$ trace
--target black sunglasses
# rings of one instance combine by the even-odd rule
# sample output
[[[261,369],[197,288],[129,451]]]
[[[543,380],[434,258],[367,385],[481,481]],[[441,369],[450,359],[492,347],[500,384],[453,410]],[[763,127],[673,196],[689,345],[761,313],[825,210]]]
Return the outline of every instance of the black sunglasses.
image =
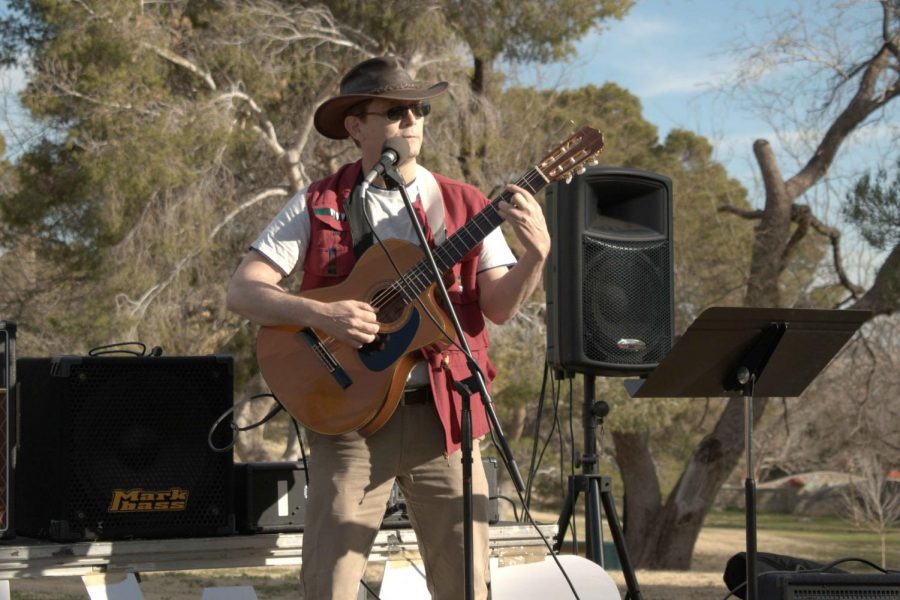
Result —
[[[359,113],[359,115],[369,115],[371,114],[383,116],[390,122],[395,122],[399,121],[405,117],[409,110],[417,118],[421,118],[426,116],[430,113],[431,107],[430,102],[422,102],[412,105],[403,105],[393,107],[383,112],[374,112],[370,111]]]

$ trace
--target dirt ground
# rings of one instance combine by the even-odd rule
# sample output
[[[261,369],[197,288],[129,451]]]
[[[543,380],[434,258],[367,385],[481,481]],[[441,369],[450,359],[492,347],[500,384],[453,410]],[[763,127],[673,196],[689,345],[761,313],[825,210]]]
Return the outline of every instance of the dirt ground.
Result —
[[[637,571],[636,576],[644,600],[720,600],[728,593],[721,576],[727,559],[743,549],[744,537],[742,530],[706,528],[701,534],[696,547],[692,570],[685,572],[657,571]],[[295,600],[299,599],[298,568],[269,567],[265,568],[148,573],[142,575],[141,590],[146,600],[199,600],[204,588],[224,586],[253,586],[260,600]],[[81,599],[89,597],[80,578],[76,577],[21,579],[10,581],[11,598],[20,600]],[[759,545],[769,551],[804,557],[811,550],[805,545],[781,536],[774,536],[761,531],[759,535]],[[624,597],[626,586],[621,571],[611,569],[610,574]]]

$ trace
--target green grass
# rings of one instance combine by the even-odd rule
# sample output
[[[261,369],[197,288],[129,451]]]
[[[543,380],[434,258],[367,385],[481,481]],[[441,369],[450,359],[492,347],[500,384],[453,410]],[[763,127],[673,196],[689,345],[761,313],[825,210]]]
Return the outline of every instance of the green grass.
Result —
[[[799,557],[822,562],[830,562],[844,557],[863,558],[881,565],[881,537],[863,525],[855,526],[851,521],[837,517],[800,517],[793,515],[762,513],[757,515],[757,531],[782,537],[802,545],[807,553]],[[745,529],[745,516],[741,510],[711,511],[705,522],[705,527]],[[886,537],[886,561],[889,568],[900,569],[900,529],[894,528]],[[863,566],[858,569],[851,564],[845,567],[849,570],[871,570]],[[759,550],[779,553],[777,549],[768,549],[760,546]]]

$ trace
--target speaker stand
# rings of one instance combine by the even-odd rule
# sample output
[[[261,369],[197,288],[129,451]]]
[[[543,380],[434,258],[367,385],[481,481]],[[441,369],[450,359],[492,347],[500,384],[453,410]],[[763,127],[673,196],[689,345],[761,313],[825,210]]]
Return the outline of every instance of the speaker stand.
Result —
[[[603,567],[604,563],[601,514],[599,509],[602,505],[614,542],[628,590],[624,600],[642,600],[642,595],[628,553],[624,538],[624,533],[619,522],[614,502],[610,477],[598,474],[598,457],[596,451],[596,426],[601,425],[609,410],[607,402],[596,400],[594,375],[584,374],[584,401],[582,418],[584,442],[580,475],[570,476],[568,480],[568,493],[559,517],[554,551],[558,553],[561,549],[580,493],[585,493],[585,530],[587,558]]]

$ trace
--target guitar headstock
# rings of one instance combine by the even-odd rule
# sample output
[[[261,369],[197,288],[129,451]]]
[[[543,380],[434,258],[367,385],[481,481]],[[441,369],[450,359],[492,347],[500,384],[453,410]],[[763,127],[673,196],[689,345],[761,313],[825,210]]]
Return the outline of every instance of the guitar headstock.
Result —
[[[597,164],[597,157],[604,147],[603,134],[592,127],[583,126],[552,151],[539,163],[538,168],[550,181],[556,181],[565,180],[567,184],[572,178],[573,172],[583,173],[585,169],[585,164]]]

